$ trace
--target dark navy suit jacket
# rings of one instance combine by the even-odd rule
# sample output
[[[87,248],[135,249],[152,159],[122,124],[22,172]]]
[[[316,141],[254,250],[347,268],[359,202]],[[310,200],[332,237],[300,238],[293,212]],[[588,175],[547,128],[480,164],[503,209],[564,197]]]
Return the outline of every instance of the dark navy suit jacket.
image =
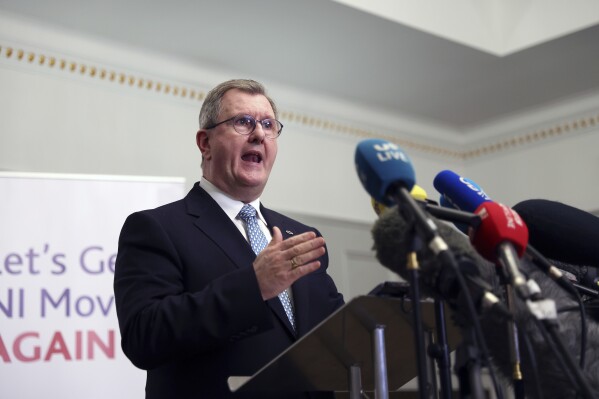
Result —
[[[230,375],[252,375],[344,303],[327,271],[328,255],[321,257],[321,268],[295,282],[292,287],[296,316],[297,334],[294,333],[278,298],[263,302],[252,265],[255,255],[245,238],[213,199],[197,183],[184,199],[155,209],[134,213],[127,218],[120,234],[114,281],[115,299],[124,352],[134,365],[147,371],[146,398],[282,398],[333,397],[329,394],[288,394],[272,395],[267,393],[231,394],[225,382]],[[261,211],[270,229],[277,225],[285,238],[308,231],[318,231],[262,206]]]

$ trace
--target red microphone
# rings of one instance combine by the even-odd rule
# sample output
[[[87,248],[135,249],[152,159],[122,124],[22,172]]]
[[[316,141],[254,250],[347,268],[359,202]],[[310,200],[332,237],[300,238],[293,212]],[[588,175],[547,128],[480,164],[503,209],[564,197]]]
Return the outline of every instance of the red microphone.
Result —
[[[512,209],[502,204],[488,201],[479,205],[475,212],[482,220],[477,229],[470,229],[469,234],[472,244],[482,256],[502,267],[511,284],[519,295],[524,299],[529,299],[531,295],[526,279],[520,271],[518,260],[525,252],[528,242],[528,228],[518,214]]]
[[[510,242],[521,259],[527,247],[529,235],[527,226],[516,212],[512,209],[502,204],[488,201],[481,204],[474,212],[481,218],[481,225],[475,230],[470,230],[470,236],[471,242],[482,256],[491,261],[497,263],[498,259],[498,249],[501,243]]]

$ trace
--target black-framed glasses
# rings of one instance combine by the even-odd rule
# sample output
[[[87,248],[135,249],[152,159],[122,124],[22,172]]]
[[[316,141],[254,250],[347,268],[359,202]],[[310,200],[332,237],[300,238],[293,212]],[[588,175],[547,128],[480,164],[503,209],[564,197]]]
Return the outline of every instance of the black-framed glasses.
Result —
[[[236,132],[242,135],[250,135],[255,129],[258,122],[261,126],[265,134],[266,138],[273,139],[277,138],[280,134],[283,127],[282,123],[275,119],[269,118],[261,120],[256,119],[250,115],[240,114],[205,128],[206,130],[211,129],[228,122],[232,122],[233,127]]]

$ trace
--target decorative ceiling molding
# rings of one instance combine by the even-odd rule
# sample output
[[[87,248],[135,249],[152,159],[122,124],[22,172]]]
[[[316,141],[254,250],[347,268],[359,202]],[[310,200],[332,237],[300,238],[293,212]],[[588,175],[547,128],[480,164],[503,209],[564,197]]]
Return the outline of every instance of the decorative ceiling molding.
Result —
[[[532,146],[550,140],[567,137],[576,134],[581,134],[594,131],[599,132],[599,107],[598,109],[584,116],[562,120],[547,126],[513,135],[510,137],[502,137],[485,144],[479,144],[470,149],[466,150],[461,153],[463,160],[468,160],[513,149],[519,147]]]
[[[122,86],[138,89],[144,89],[159,94],[163,94],[193,101],[203,101],[206,94],[203,90],[167,81],[163,79],[151,79],[116,69],[75,60],[71,58],[28,50],[19,47],[7,46],[0,43],[0,57],[10,61],[45,68],[50,71],[63,72],[72,76],[84,77]]]
[[[312,130],[316,130],[357,139],[378,138],[393,142],[405,149],[452,160],[467,161],[492,154],[496,154],[516,148],[535,145],[548,140],[596,130],[599,132],[599,107],[585,116],[562,120],[545,127],[508,136],[502,136],[484,143],[469,145],[451,144],[446,147],[430,141],[410,138],[400,131],[381,132],[381,130],[361,128],[351,123],[338,122],[331,118],[318,117],[307,113],[284,109],[280,111],[280,119],[284,122]],[[166,95],[170,98],[188,101],[197,104],[202,102],[206,95],[206,90],[166,79],[150,77],[84,61],[76,60],[72,57],[67,57],[0,43],[0,64],[45,70],[75,78],[93,79],[99,82],[133,90],[145,90],[156,95]]]

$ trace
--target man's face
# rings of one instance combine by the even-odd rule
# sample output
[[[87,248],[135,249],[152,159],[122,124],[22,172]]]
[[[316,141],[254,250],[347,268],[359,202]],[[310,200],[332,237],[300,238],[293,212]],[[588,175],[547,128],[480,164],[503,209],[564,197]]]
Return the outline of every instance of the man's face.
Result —
[[[248,202],[258,198],[261,194],[266,184],[276,157],[278,148],[277,139],[267,139],[259,122],[251,134],[245,136],[236,132],[231,123],[225,123],[209,130],[200,130],[197,135],[197,143],[204,157],[203,175],[218,188],[237,200]],[[267,98],[262,95],[253,95],[235,89],[227,91],[221,100],[221,111],[217,123],[240,114],[252,115],[257,121],[275,117],[273,110]]]

